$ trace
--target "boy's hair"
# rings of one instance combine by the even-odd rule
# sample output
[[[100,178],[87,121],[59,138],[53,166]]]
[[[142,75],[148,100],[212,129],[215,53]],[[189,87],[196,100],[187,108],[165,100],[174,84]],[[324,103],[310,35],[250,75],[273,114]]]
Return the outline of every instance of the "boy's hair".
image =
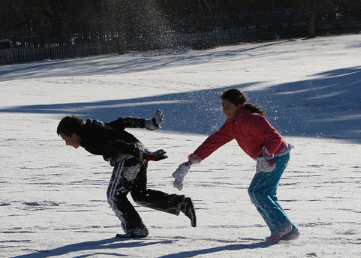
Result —
[[[221,99],[226,100],[237,106],[240,104],[241,105],[247,110],[251,112],[252,113],[258,113],[262,115],[263,116],[265,116],[266,113],[257,106],[249,103],[245,103],[247,102],[247,98],[246,94],[241,91],[237,89],[225,89],[220,95]]]
[[[63,134],[69,137],[71,137],[73,133],[79,134],[80,132],[81,126],[85,124],[84,120],[83,120],[79,118],[74,115],[70,115],[65,117],[60,121],[60,122],[57,128],[57,133],[58,135],[62,133]]]

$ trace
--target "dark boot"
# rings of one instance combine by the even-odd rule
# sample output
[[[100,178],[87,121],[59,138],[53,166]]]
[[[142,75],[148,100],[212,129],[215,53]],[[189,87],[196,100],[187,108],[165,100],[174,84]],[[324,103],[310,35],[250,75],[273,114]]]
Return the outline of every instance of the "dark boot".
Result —
[[[147,237],[149,233],[148,232],[147,228],[144,226],[143,226],[139,229],[133,229],[129,230],[124,234],[117,234],[116,237],[119,238],[143,238]]]
[[[190,197],[186,197],[184,201],[184,202],[181,207],[181,211],[191,220],[191,225],[192,227],[196,227],[196,215],[193,203]]]

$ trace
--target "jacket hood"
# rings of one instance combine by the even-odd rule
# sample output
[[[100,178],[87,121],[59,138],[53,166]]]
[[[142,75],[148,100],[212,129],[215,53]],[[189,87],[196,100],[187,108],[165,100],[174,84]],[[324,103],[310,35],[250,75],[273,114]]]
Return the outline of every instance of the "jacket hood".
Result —
[[[88,128],[93,129],[99,129],[104,127],[105,125],[102,121],[98,120],[87,119],[87,120],[85,124]]]
[[[98,131],[104,128],[105,126],[105,124],[101,121],[97,120],[87,119],[85,124],[82,128],[81,133],[80,131],[81,139]]]

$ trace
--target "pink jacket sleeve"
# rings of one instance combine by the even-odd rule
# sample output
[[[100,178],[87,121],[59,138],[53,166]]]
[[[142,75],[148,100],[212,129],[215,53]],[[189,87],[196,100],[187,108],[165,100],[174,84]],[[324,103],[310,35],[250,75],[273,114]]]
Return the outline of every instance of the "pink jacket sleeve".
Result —
[[[193,154],[189,155],[188,159],[193,163],[198,163],[200,162],[209,156],[220,147],[233,140],[233,137],[229,134],[228,130],[224,124],[220,129],[213,134],[208,137],[194,152]]]

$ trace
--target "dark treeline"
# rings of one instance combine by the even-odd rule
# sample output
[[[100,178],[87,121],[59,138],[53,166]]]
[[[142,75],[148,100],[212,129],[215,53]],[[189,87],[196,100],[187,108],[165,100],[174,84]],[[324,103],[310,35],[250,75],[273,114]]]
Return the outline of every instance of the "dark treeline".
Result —
[[[0,39],[4,46],[0,53],[0,65],[50,59],[70,58],[115,53],[125,53],[129,51],[144,51],[158,49],[186,47],[190,46],[196,49],[211,48],[221,44],[230,44],[244,41],[267,40],[278,38],[303,37],[307,36],[311,38],[316,36],[316,31],[321,34],[351,32],[359,32],[361,28],[361,0],[1,0],[0,11]]]
[[[32,47],[40,47],[78,45],[87,42],[101,42],[104,48],[111,44],[119,49],[128,49],[128,45],[152,44],[156,47],[171,47],[180,41],[188,40],[185,35],[181,40],[176,38],[178,34],[186,35],[190,33],[227,31],[230,35],[230,42],[241,39],[260,39],[266,33],[273,35],[282,33],[293,36],[295,31],[306,30],[308,25],[308,38],[316,37],[315,25],[318,17],[318,24],[324,23],[323,28],[331,29],[340,25],[361,24],[361,0],[209,0],[63,0],[1,0],[0,11],[0,38],[10,39],[17,48]],[[253,36],[246,36],[253,31]]]
[[[174,17],[195,16],[214,16],[250,12],[270,11],[288,8],[294,8],[303,9],[305,16],[311,16],[316,10],[320,9],[335,8],[340,5],[356,8],[361,8],[361,0],[241,0],[134,0],[36,0],[2,0],[0,7],[0,30],[19,29],[19,28],[49,25],[56,26],[60,28],[65,26],[80,29],[85,29],[89,30],[106,26],[116,26],[130,21],[133,26],[137,20],[143,26],[140,20],[149,21],[152,16]]]

